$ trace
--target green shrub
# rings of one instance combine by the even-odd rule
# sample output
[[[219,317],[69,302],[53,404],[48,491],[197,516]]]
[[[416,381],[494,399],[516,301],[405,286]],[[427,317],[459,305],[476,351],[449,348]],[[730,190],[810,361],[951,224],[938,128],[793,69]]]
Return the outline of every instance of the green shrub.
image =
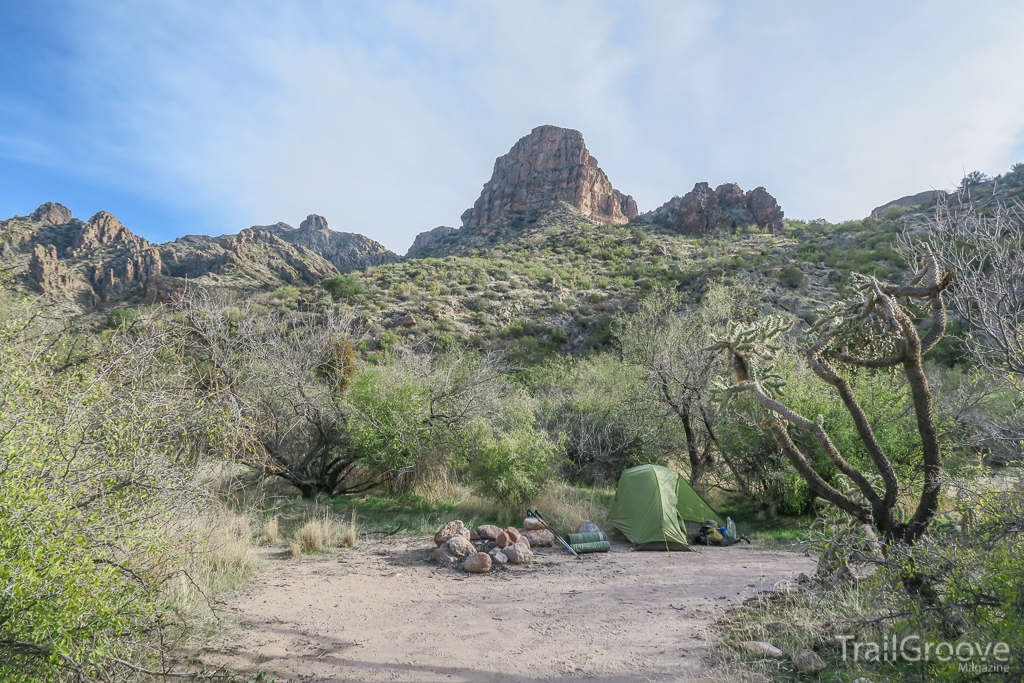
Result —
[[[129,325],[137,319],[137,312],[131,309],[115,309],[108,313],[106,324],[108,328],[115,329]]]
[[[300,291],[298,288],[292,285],[283,285],[274,290],[273,295],[275,298],[286,301],[294,299],[299,295]]]
[[[471,453],[468,468],[475,488],[483,495],[494,497],[510,509],[519,510],[539,495],[550,481],[555,462],[556,445],[547,434],[535,428],[533,412],[523,401],[510,401],[503,415],[505,424],[497,427],[489,421],[478,420],[472,425],[470,433]]]
[[[778,273],[777,278],[781,284],[791,288],[798,288],[805,282],[806,277],[800,269],[794,266],[787,266]]]
[[[357,296],[363,293],[363,286],[358,277],[352,274],[343,274],[330,277],[325,279],[320,282],[320,286],[328,292],[334,300],[342,300]]]
[[[54,371],[54,358],[18,336],[23,325],[10,324],[0,328],[0,436],[0,680],[20,683],[75,680],[126,680],[119,659],[148,665],[160,646],[159,636],[177,620],[169,593],[196,547],[186,543],[183,514],[202,514],[207,498],[194,485],[189,467],[197,453],[218,448],[225,431],[225,417],[200,398],[167,390],[174,382],[153,361],[145,344],[134,338],[119,347],[120,335],[105,336],[104,345],[70,373]]]
[[[400,338],[393,330],[386,330],[381,334],[380,341],[381,347],[385,349],[392,349],[400,342]]]

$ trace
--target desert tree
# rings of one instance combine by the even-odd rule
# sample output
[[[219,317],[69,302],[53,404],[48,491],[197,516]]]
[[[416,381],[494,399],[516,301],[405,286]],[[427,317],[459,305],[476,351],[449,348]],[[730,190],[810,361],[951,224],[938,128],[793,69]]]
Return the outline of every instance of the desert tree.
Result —
[[[644,376],[644,369],[612,353],[603,353],[579,359],[568,360],[533,386],[532,391],[538,399],[540,421],[553,440],[561,437],[565,452],[564,471],[571,480],[595,483],[617,480],[623,469],[645,463],[664,464],[682,438],[675,420],[666,418],[659,402],[652,396]]]
[[[708,348],[714,331],[730,320],[749,320],[757,317],[760,299],[749,286],[717,284],[710,286],[700,305],[687,310],[678,293],[658,289],[641,302],[638,311],[622,323],[618,335],[624,357],[644,368],[645,379],[657,400],[682,427],[692,487],[702,492],[707,489],[707,480],[716,467],[716,439],[715,426],[718,419],[714,381],[720,370],[716,355]]]
[[[512,391],[506,380],[510,367],[504,355],[499,351],[484,352],[458,347],[440,351],[430,348],[397,347],[386,364],[365,366],[354,379],[348,399],[354,446],[365,458],[377,462],[384,470],[386,483],[393,490],[406,490],[418,483],[436,484],[449,480],[455,454],[466,451],[472,423],[495,423]]]
[[[728,396],[749,392],[767,412],[766,425],[783,453],[814,494],[861,522],[872,525],[890,542],[915,543],[924,533],[938,509],[941,487],[942,457],[933,409],[932,393],[923,366],[924,355],[942,340],[948,317],[943,294],[952,282],[955,273],[942,271],[935,256],[925,251],[919,270],[906,284],[885,283],[871,277],[859,277],[859,293],[851,300],[835,304],[814,327],[812,340],[805,353],[806,361],[817,377],[834,389],[853,422],[874,471],[856,466],[837,448],[822,421],[799,414],[786,404],[782,394],[783,379],[773,371],[773,362],[781,349],[782,337],[793,323],[773,316],[751,324],[733,323],[709,350],[725,353],[731,377],[725,388]],[[898,520],[897,509],[902,491],[897,471],[881,444],[851,384],[849,374],[876,371],[903,373],[908,386],[921,444],[920,474],[922,478],[916,509],[907,521]],[[827,482],[790,435],[790,427],[809,432],[835,468],[852,483],[852,491],[842,491]],[[923,331],[918,329],[919,317],[925,318]]]
[[[235,402],[251,436],[250,463],[263,474],[279,477],[299,489],[304,497],[362,492],[381,484],[381,472],[363,466],[357,451],[352,447],[345,394],[356,370],[352,317],[335,309],[309,312],[284,311],[260,312],[249,302],[237,302],[202,289],[188,292],[176,303],[182,320],[180,354],[192,364],[192,373],[198,385],[210,395],[222,395]]]
[[[70,341],[63,326],[49,326],[45,318],[0,314],[0,428],[0,596],[0,680],[109,681],[148,677],[148,669],[185,630],[189,619],[173,598],[177,586],[187,584],[202,592],[208,585],[191,569],[206,549],[202,547],[201,520],[215,513],[215,502],[196,464],[227,463],[237,448],[234,407],[207,393],[199,394],[170,349],[173,337],[157,315],[106,335]]]
[[[924,225],[908,228],[901,239],[901,249],[908,258],[918,258],[926,248],[933,254],[944,269],[957,271],[957,277],[947,294],[953,311],[967,329],[962,341],[981,376],[978,382],[990,385],[992,378],[1013,391],[1017,398],[1013,413],[999,417],[989,409],[978,424],[979,432],[974,440],[977,449],[987,454],[991,463],[1021,458],[1024,429],[1020,408],[1024,390],[1024,274],[1024,207],[1019,203],[1005,204],[991,199],[981,202],[971,197],[968,189],[940,203]]]
[[[935,212],[924,225],[905,231],[900,240],[900,248],[907,257],[918,259],[932,254],[943,269],[957,272],[957,276],[947,295],[953,312],[967,325],[969,333],[965,340],[967,349],[976,361],[991,373],[1017,383],[1024,374],[1024,208],[1019,204],[1006,205],[996,202],[986,206],[977,206],[967,194],[960,193],[938,205]]]

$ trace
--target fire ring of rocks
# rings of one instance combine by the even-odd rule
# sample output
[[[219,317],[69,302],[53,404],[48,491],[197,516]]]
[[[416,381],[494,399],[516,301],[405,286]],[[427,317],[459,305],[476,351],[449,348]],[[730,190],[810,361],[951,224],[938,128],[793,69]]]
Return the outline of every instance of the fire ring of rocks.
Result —
[[[471,530],[460,520],[454,520],[444,524],[434,537],[435,549],[432,556],[434,561],[443,566],[455,566],[461,564],[464,570],[471,573],[488,573],[494,566],[515,565],[530,565],[534,560],[533,548],[554,546],[554,533],[544,527],[540,521],[533,518],[526,518],[522,529],[510,526],[503,529],[494,525],[482,525]]]

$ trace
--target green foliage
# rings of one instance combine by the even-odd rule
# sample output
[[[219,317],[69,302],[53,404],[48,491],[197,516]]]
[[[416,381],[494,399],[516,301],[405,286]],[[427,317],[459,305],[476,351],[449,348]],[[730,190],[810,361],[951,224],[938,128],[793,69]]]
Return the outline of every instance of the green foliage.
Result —
[[[524,398],[508,403],[497,428],[493,423],[477,420],[470,428],[468,470],[475,488],[484,495],[493,496],[508,508],[518,510],[537,497],[549,483],[555,466],[556,444],[543,432],[536,428],[532,411]]]
[[[794,266],[787,266],[778,273],[777,278],[782,284],[790,288],[797,288],[805,283],[806,277],[800,269]]]
[[[320,286],[330,294],[334,300],[343,300],[358,296],[363,293],[363,286],[358,277],[353,274],[341,274],[324,279],[320,282]]]
[[[820,557],[816,582],[762,603],[758,609],[736,612],[733,618],[719,621],[726,642],[735,645],[744,640],[769,639],[791,656],[810,648],[821,656],[837,680],[888,679],[919,683],[976,680],[1018,682],[1024,641],[1024,574],[1019,559],[1024,553],[1024,489],[1018,472],[1001,478],[995,487],[982,485],[977,470],[950,482],[946,511],[931,524],[928,542],[910,547],[900,544],[889,547],[883,557],[860,528],[844,522],[819,524],[805,536],[804,545]],[[915,636],[922,649],[925,642],[933,643],[929,661],[867,661],[863,655],[855,662],[843,658],[839,635],[851,636],[854,644]],[[1002,665],[982,675],[963,669],[955,656],[944,661],[934,656],[936,643],[951,643],[954,651],[962,642],[990,647],[987,661],[976,656],[965,664],[979,666]],[[781,666],[773,672],[773,681],[806,680]],[[995,662],[991,649],[997,643],[1005,643],[1009,650],[1009,661]]]
[[[393,349],[400,343],[401,339],[393,330],[386,330],[381,334],[380,341],[381,347],[385,349]]]
[[[164,591],[187,559],[179,515],[204,511],[204,496],[192,482],[188,467],[196,453],[222,445],[224,416],[196,397],[175,392],[173,377],[156,371],[144,341],[110,337],[101,348],[88,349],[100,360],[75,364],[73,371],[55,372],[57,358],[47,351],[46,336],[28,332],[24,322],[6,321],[0,338],[0,454],[0,679],[7,681],[59,681],[76,671],[79,681],[114,672],[120,666],[112,659],[144,660],[156,634],[178,621]]]
[[[351,411],[349,426],[352,444],[364,466],[396,473],[411,467],[431,446],[431,432],[429,422],[430,395],[428,386],[412,373],[395,364],[364,367],[355,377],[350,386],[347,398]]]
[[[728,403],[718,434],[719,444],[732,461],[736,470],[766,510],[774,514],[799,515],[813,513],[813,499],[807,487],[780,452],[774,439],[761,424],[766,411],[750,398],[741,395]],[[779,378],[780,399],[795,411],[821,423],[847,461],[859,469],[870,471],[873,465],[853,422],[835,390],[819,380],[793,349],[780,349],[781,355],[772,365],[773,374]],[[901,380],[888,374],[862,372],[852,377],[853,390],[873,427],[879,443],[892,461],[900,477],[912,482],[918,464],[920,443],[910,404],[909,390]],[[852,488],[841,476],[816,440],[805,432],[791,428],[790,435],[826,481],[842,490]]]
[[[137,316],[137,312],[132,309],[121,308],[113,310],[108,313],[106,324],[108,328],[115,329],[129,325],[134,322]]]
[[[945,335],[929,353],[927,357],[930,362],[949,368],[965,363],[967,359],[967,352],[962,338],[967,331],[963,329],[963,325],[958,319],[951,321],[947,324]]]
[[[284,301],[288,301],[297,298],[301,291],[296,287],[292,285],[282,285],[274,290],[273,295],[276,298]]]
[[[625,361],[615,353],[602,353],[566,362],[553,362],[536,370],[528,381],[530,393],[538,399],[537,412],[541,423],[553,440],[562,438],[564,473],[571,481],[590,483],[615,482],[622,470],[635,465],[650,463],[665,465],[679,450],[682,437],[678,422],[667,415],[650,395],[641,368]]]

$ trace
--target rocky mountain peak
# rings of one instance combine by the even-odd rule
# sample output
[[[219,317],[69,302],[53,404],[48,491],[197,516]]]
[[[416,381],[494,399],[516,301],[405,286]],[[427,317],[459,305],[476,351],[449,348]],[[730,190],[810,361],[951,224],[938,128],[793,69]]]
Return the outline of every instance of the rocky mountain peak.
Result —
[[[46,202],[38,207],[29,217],[29,220],[42,226],[55,226],[67,224],[72,220],[72,213],[68,208],[58,203],[50,202]]]
[[[317,231],[321,232],[329,230],[328,223],[326,219],[322,216],[314,214],[310,214],[300,224],[300,230]]]
[[[894,209],[908,209],[924,205],[932,205],[941,200],[945,199],[947,195],[946,191],[938,190],[928,190],[916,194],[903,197],[889,202],[873,209],[868,217],[875,219],[883,219],[888,212]]]
[[[105,211],[100,211],[95,214],[84,224],[76,235],[69,251],[70,255],[75,256],[104,245],[123,243],[131,247],[139,249],[149,246],[148,241],[134,234],[113,215]]]
[[[595,158],[591,156],[579,131],[547,125],[534,128],[530,134],[520,139],[507,153],[496,160],[491,178],[485,185],[474,206],[462,215],[463,228],[476,228],[490,224],[511,213],[542,214],[565,202],[576,209],[586,218],[600,223],[626,224],[637,215],[637,206],[633,198],[614,189]]]

